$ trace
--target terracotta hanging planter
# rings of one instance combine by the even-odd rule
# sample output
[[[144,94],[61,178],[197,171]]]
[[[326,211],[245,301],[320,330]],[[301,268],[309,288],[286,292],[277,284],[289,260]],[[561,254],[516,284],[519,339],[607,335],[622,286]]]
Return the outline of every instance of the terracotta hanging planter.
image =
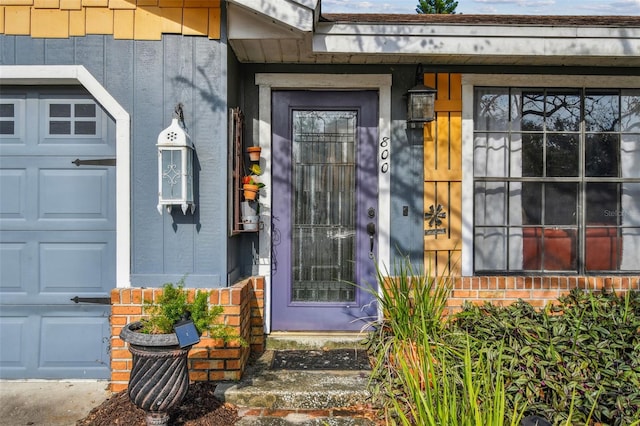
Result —
[[[259,185],[249,184],[244,184],[243,187],[245,200],[255,200],[259,189]]]
[[[249,155],[250,160],[253,161],[260,161],[261,147],[248,147],[246,150]]]

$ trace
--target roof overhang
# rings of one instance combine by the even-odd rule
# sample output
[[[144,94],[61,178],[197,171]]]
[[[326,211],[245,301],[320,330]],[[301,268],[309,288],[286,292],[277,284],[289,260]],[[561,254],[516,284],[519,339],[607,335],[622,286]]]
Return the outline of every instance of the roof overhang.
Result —
[[[598,17],[479,15],[387,15],[349,14],[321,15],[319,0],[276,0],[268,2],[252,0],[229,0],[228,20],[229,30],[229,42],[239,60],[246,63],[407,64],[549,66],[601,66],[640,67],[640,17]]]

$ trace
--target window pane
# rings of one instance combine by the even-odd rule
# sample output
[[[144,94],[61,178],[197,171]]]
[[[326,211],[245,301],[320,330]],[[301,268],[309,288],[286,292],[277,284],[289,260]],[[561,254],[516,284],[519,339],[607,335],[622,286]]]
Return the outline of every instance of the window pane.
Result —
[[[71,105],[69,104],[50,104],[49,113],[50,117],[71,117]]]
[[[476,130],[504,131],[509,129],[509,90],[506,88],[486,88],[482,89],[476,89],[475,96],[475,104],[474,125]]]
[[[585,121],[586,131],[607,132],[619,131],[620,106],[618,93],[601,93],[588,91],[585,98]]]
[[[520,130],[525,131],[542,131],[544,124],[544,95],[543,91],[531,91],[522,93],[521,122]]]
[[[477,227],[475,233],[475,269],[480,271],[493,270],[505,270],[507,266],[507,258],[506,254],[507,240],[507,232],[505,228],[491,228]]]
[[[75,117],[96,117],[96,105],[94,104],[75,104],[74,107]]]
[[[551,177],[578,176],[579,168],[579,135],[575,134],[547,134],[547,142],[546,147],[547,151],[546,166],[546,175]]]
[[[538,271],[542,270],[542,238],[543,228],[525,228],[522,230],[523,236],[523,255],[522,270],[531,270]]]
[[[623,183],[621,186],[621,206],[618,212],[622,226],[632,226],[636,227],[640,226],[640,183]],[[639,262],[638,269],[640,269],[640,260]]]
[[[95,135],[96,133],[96,122],[88,121],[78,121],[76,122],[75,123],[75,130],[74,134],[79,135]]]
[[[49,135],[69,135],[71,132],[71,123],[68,121],[50,121],[49,126]]]
[[[544,165],[543,160],[543,150],[544,138],[543,134],[522,134],[522,176],[527,177],[539,177],[543,176],[543,169]]]
[[[549,271],[571,271],[577,269],[577,230],[573,229],[550,229],[548,228],[544,230],[542,243],[544,247],[542,251],[544,270]]]
[[[483,176],[504,177],[508,177],[508,158],[507,154],[508,140],[508,134],[504,133],[488,133],[486,134],[476,134],[474,141],[474,168],[476,176]]]
[[[5,135],[13,135],[15,131],[15,122],[11,121],[0,121],[0,134]]]
[[[15,117],[14,104],[12,103],[3,103],[5,104],[0,104],[0,117],[8,117],[10,118]]]
[[[593,177],[618,177],[619,173],[619,163],[620,147],[619,136],[614,134],[592,134],[586,136],[585,157],[585,170],[586,176]]]
[[[640,132],[640,91],[636,90],[634,91],[626,90],[622,91],[621,104],[621,130],[624,132]]]
[[[622,239],[618,234],[618,229],[615,227],[587,227],[586,231],[585,252],[585,269],[588,271],[616,271],[620,269]]]
[[[485,225],[506,225],[506,183],[502,182],[476,182],[475,187],[475,223],[480,226]]]
[[[619,184],[611,182],[600,182],[596,183],[587,183],[586,188],[586,224],[589,225],[597,224],[616,225],[618,216],[621,212],[619,202]]]
[[[640,177],[640,135],[624,135],[623,133],[622,137],[620,153],[620,163],[621,177],[628,178],[636,178]]]
[[[581,115],[580,117],[581,97],[579,92],[574,90],[566,91],[553,91],[548,91],[546,98],[545,112],[546,118],[545,122],[548,131],[578,131],[580,127]]]
[[[167,200],[182,200],[182,184],[181,182],[182,172],[181,168],[182,164],[182,153],[178,150],[163,150],[161,153],[162,163],[162,186],[161,191],[162,199]]]
[[[542,183],[534,182],[523,182],[522,185],[523,225],[538,225],[542,224],[542,190],[543,186]]]
[[[545,190],[544,207],[545,214],[544,219],[544,224],[549,225],[573,225],[577,224],[577,203],[578,185],[575,183],[548,183],[544,185]]]
[[[625,271],[636,271],[640,270],[640,267],[638,259],[640,259],[640,228],[622,228],[621,232],[622,236],[621,250],[622,254],[621,257],[620,270]]]

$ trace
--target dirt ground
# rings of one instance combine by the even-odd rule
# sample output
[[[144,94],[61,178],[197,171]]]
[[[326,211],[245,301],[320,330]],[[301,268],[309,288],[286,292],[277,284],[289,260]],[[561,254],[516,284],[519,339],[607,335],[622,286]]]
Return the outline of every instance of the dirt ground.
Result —
[[[235,424],[238,419],[237,410],[231,405],[222,403],[214,396],[215,384],[207,382],[196,382],[190,384],[188,392],[180,406],[170,411],[170,425],[175,426],[225,426]],[[145,426],[145,413],[134,405],[129,399],[126,390],[114,395],[95,408],[83,419],[77,422],[75,426],[112,426],[116,425],[137,426]]]

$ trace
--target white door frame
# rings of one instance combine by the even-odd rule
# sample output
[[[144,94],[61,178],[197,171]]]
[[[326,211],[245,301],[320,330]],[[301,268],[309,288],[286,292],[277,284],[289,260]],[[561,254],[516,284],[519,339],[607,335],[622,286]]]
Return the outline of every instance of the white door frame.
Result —
[[[130,130],[130,117],[126,111],[89,72],[83,65],[2,65],[0,69],[0,85],[82,85],[115,120],[116,126],[116,253],[116,284],[117,288],[130,287]]]
[[[262,149],[262,157],[264,161],[262,179],[266,182],[271,182],[271,146],[272,142],[271,113],[271,90],[278,89],[368,90],[377,90],[379,94],[378,157],[378,261],[381,265],[388,265],[390,260],[390,196],[391,172],[390,168],[391,154],[391,92],[392,76],[388,74],[308,74],[286,73],[258,73],[254,82],[259,86],[259,111],[258,122],[253,125],[253,139]],[[271,217],[271,206],[272,200],[271,185],[265,185],[265,196],[260,196],[261,210],[261,220],[267,225],[259,232],[258,274],[265,277],[264,327],[267,334],[271,332],[271,254],[272,250]]]

